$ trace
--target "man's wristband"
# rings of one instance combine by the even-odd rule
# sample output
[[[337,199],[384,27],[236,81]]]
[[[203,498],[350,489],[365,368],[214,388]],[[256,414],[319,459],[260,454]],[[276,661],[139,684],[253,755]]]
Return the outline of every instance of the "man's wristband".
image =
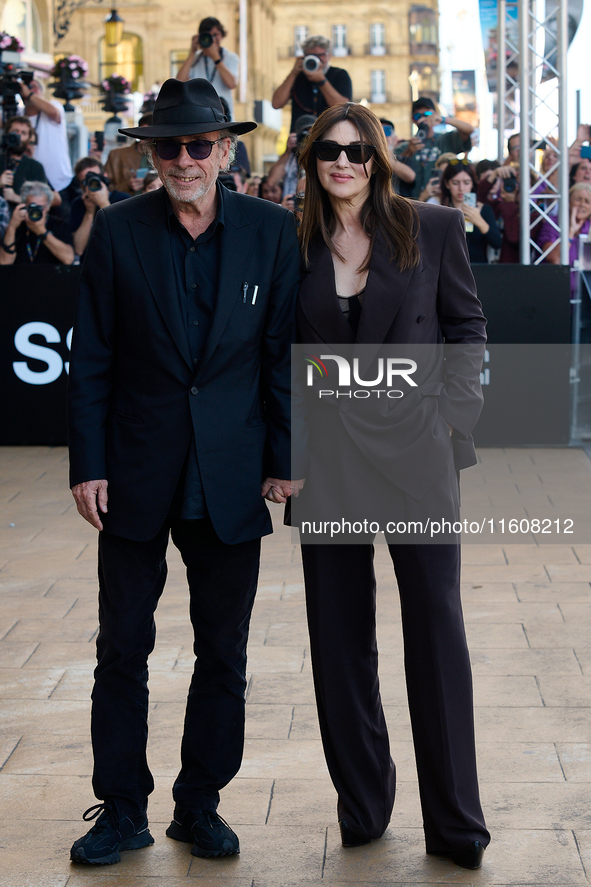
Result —
[[[327,82],[327,78],[322,79],[324,80],[318,82],[318,86],[320,87],[324,86]]]
[[[220,57],[219,59],[214,61],[214,65],[218,65],[222,62],[222,58]]]
[[[47,229],[42,233],[43,234],[38,235],[38,239],[42,242],[43,242],[47,239],[48,233],[49,233]]]
[[[7,253],[12,254],[16,252],[16,245],[14,241],[12,244],[6,244],[4,240],[5,239],[2,239],[1,244],[3,250]]]

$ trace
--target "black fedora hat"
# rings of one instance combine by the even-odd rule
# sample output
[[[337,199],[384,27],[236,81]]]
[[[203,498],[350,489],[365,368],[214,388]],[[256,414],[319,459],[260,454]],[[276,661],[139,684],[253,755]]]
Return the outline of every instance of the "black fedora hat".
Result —
[[[168,79],[162,86],[154,106],[152,125],[119,130],[120,133],[139,139],[166,138],[212,132],[226,129],[239,135],[249,132],[256,128],[257,124],[253,122],[233,123],[224,113],[220,99],[215,89],[206,79],[199,78],[183,82],[175,79]]]

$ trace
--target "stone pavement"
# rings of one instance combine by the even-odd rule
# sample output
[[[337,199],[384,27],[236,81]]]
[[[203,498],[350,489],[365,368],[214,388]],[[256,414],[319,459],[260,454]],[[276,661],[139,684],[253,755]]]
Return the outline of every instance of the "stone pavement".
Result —
[[[591,544],[473,544],[464,546],[463,590],[467,628],[474,669],[477,735],[482,798],[493,840],[481,871],[470,872],[425,855],[403,675],[399,608],[385,546],[377,546],[382,691],[399,778],[399,791],[391,824],[382,841],[347,851],[340,846],[335,813],[335,796],[323,760],[314,707],[299,555],[277,509],[277,531],[264,542],[262,571],[250,638],[246,745],[243,768],[223,794],[220,811],[240,833],[241,856],[216,861],[191,858],[188,847],[165,838],[172,807],[170,788],[178,767],[183,705],[192,666],[186,592],[180,560],[171,548],[170,577],[158,613],[158,641],[151,662],[150,760],[157,785],[149,807],[155,846],[123,855],[122,863],[102,869],[71,866],[68,847],[85,829],[80,813],[94,802],[90,783],[89,706],[97,622],[94,531],[77,516],[67,486],[67,454],[63,448],[0,448],[0,887],[177,887],[194,884],[200,887],[390,887],[394,885],[585,885],[591,881]],[[482,450],[479,466],[464,473],[465,502],[479,492],[509,496],[549,483],[569,491],[575,513],[589,512],[591,464],[582,450]]]

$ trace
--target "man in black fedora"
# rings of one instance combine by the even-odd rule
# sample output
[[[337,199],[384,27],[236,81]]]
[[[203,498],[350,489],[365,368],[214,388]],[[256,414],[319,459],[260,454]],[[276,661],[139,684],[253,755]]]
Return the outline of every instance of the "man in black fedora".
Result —
[[[146,662],[155,642],[154,612],[165,583],[169,534],[186,564],[196,660],[188,695],[179,774],[174,784],[175,812],[167,836],[190,843],[194,856],[213,857],[239,853],[238,838],[216,811],[220,791],[239,770],[243,750],[246,641],[257,581],[261,537],[272,530],[264,498],[280,504],[290,494],[289,367],[299,262],[293,215],[277,205],[226,190],[216,179],[229,163],[236,136],[256,128],[254,123],[230,123],[211,84],[203,79],[182,82],[171,79],[163,85],[154,109],[152,125],[120,131],[143,141],[165,187],[98,211],[82,273],[73,337],[69,391],[70,481],[78,510],[99,532],[99,629],[92,711],[93,789],[100,802],[84,814],[86,821],[99,817],[90,832],[75,842],[70,853],[73,861],[100,865],[119,861],[121,851],[153,844],[147,821],[147,798],[155,786],[146,759],[148,698]]]

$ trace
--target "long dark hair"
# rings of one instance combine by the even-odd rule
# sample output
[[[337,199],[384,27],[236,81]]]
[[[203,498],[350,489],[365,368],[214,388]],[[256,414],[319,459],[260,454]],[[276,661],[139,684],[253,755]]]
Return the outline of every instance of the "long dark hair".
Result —
[[[451,160],[444,171],[441,180],[441,203],[445,206],[453,206],[448,182],[461,172],[466,172],[472,180],[472,191],[476,192],[478,188],[478,182],[476,174],[472,164],[465,160],[456,159],[458,160]]]
[[[419,251],[416,241],[419,224],[417,211],[412,202],[396,194],[392,185],[392,171],[387,144],[379,118],[370,110],[362,105],[354,103],[342,103],[328,108],[318,118],[312,127],[301,152],[300,163],[306,174],[306,185],[302,219],[299,229],[300,243],[304,264],[309,267],[309,249],[313,238],[320,236],[331,251],[342,259],[333,242],[336,220],[327,193],[320,183],[317,170],[317,160],[312,146],[315,141],[322,140],[332,127],[345,120],[349,120],[357,129],[361,143],[376,146],[373,158],[373,173],[370,178],[370,194],[361,211],[361,222],[363,229],[370,239],[369,249],[360,271],[366,270],[369,266],[373,244],[378,231],[383,234],[391,250],[391,260],[396,261],[400,270],[416,266],[419,260]]]

